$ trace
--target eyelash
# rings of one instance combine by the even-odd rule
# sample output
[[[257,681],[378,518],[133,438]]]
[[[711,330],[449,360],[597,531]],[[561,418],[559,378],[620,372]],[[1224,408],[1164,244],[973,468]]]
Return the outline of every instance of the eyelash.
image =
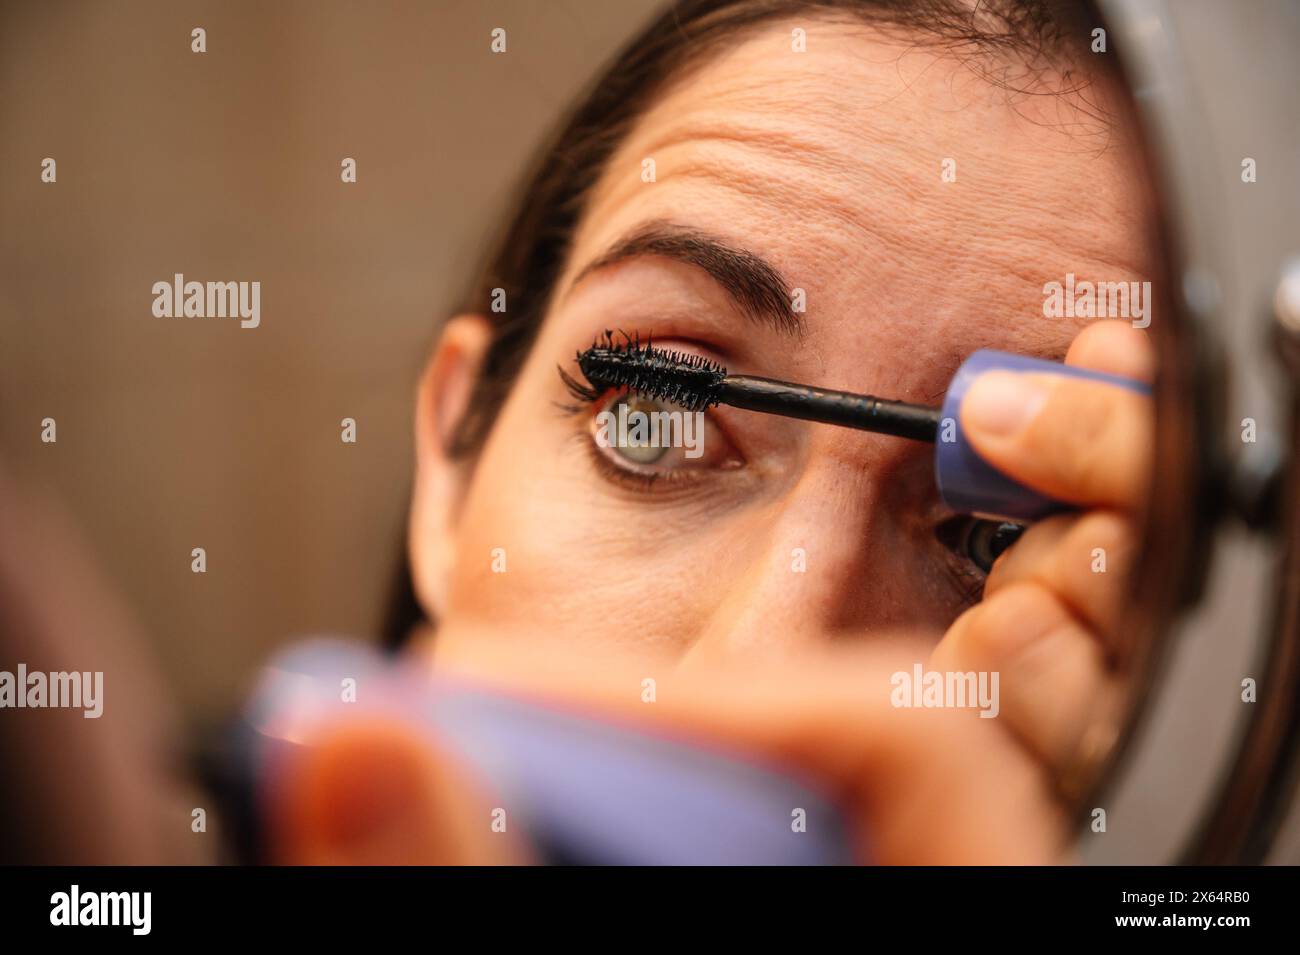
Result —
[[[578,404],[567,404],[557,403],[561,409],[573,415],[581,413],[586,407],[594,404],[603,397],[613,392],[604,392],[583,384],[572,377],[561,367],[557,366],[557,371],[561,380],[569,394]]]

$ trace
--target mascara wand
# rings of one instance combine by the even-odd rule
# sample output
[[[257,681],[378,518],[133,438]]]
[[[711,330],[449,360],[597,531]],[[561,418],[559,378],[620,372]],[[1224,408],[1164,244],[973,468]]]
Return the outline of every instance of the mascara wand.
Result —
[[[599,342],[577,356],[577,364],[595,392],[621,387],[697,411],[723,403],[741,409],[847,427],[932,443],[936,440],[942,409],[756,376],[729,375],[725,367],[702,356],[658,348],[631,337],[617,345],[608,331],[603,344]]]
[[[578,366],[589,385],[581,384],[560,370],[567,387],[580,397],[593,401],[610,389],[622,388],[697,411],[721,404],[748,410],[840,426],[935,444],[935,479],[942,499],[953,511],[1020,521],[1034,520],[1072,507],[1013,480],[987,463],[967,441],[960,424],[960,405],[967,390],[979,375],[989,371],[1036,373],[1095,380],[1149,394],[1149,388],[1140,382],[1083,368],[991,350],[975,351],[958,369],[939,408],[760,377],[729,374],[723,365],[695,354],[660,348],[624,334],[620,343],[609,330],[602,338],[576,356]]]

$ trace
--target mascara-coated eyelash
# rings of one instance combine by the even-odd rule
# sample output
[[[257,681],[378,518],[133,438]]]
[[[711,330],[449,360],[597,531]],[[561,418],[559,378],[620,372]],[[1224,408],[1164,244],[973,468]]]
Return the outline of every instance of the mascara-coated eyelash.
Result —
[[[567,373],[562,366],[557,366],[557,371],[566,389],[575,400],[583,404],[592,404],[612,389],[606,388],[597,388],[579,381]],[[625,344],[632,345],[639,342],[639,336],[635,338],[620,330],[619,334],[625,339]],[[604,341],[608,346],[613,347],[614,332],[607,329],[604,333]],[[599,336],[593,340],[593,348],[599,344],[601,340]],[[578,352],[574,360],[579,359],[582,353]]]
[[[560,377],[571,394],[580,402],[589,403],[611,390],[617,389],[671,403],[689,411],[700,411],[719,402],[709,397],[709,389],[725,377],[726,371],[720,364],[700,354],[656,347],[650,335],[642,346],[639,333],[633,336],[621,330],[622,343],[616,343],[613,330],[605,330],[603,338],[596,336],[590,349],[576,354],[575,359],[587,383],[580,382],[559,368]]]

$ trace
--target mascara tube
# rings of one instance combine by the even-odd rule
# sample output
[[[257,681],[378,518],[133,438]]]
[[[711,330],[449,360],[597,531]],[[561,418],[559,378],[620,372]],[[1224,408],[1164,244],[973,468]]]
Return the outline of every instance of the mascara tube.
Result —
[[[1028,523],[1075,507],[1013,480],[983,459],[969,442],[961,425],[960,409],[964,397],[979,375],[994,371],[1049,374],[1055,376],[1097,381],[1124,388],[1143,395],[1151,393],[1148,386],[1135,380],[1061,363],[992,350],[979,350],[970,355],[955,373],[943,401],[935,443],[935,477],[939,492],[945,504],[956,512]]]

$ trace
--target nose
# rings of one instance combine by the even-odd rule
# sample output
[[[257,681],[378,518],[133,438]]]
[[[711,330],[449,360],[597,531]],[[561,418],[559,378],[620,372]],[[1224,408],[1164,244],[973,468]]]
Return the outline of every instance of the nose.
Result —
[[[689,663],[758,650],[779,653],[845,638],[859,639],[889,632],[914,631],[919,619],[934,615],[924,599],[926,574],[920,571],[908,520],[892,481],[909,479],[861,454],[845,454],[842,445],[813,456],[791,488],[747,521],[733,544],[740,571],[683,662]]]

